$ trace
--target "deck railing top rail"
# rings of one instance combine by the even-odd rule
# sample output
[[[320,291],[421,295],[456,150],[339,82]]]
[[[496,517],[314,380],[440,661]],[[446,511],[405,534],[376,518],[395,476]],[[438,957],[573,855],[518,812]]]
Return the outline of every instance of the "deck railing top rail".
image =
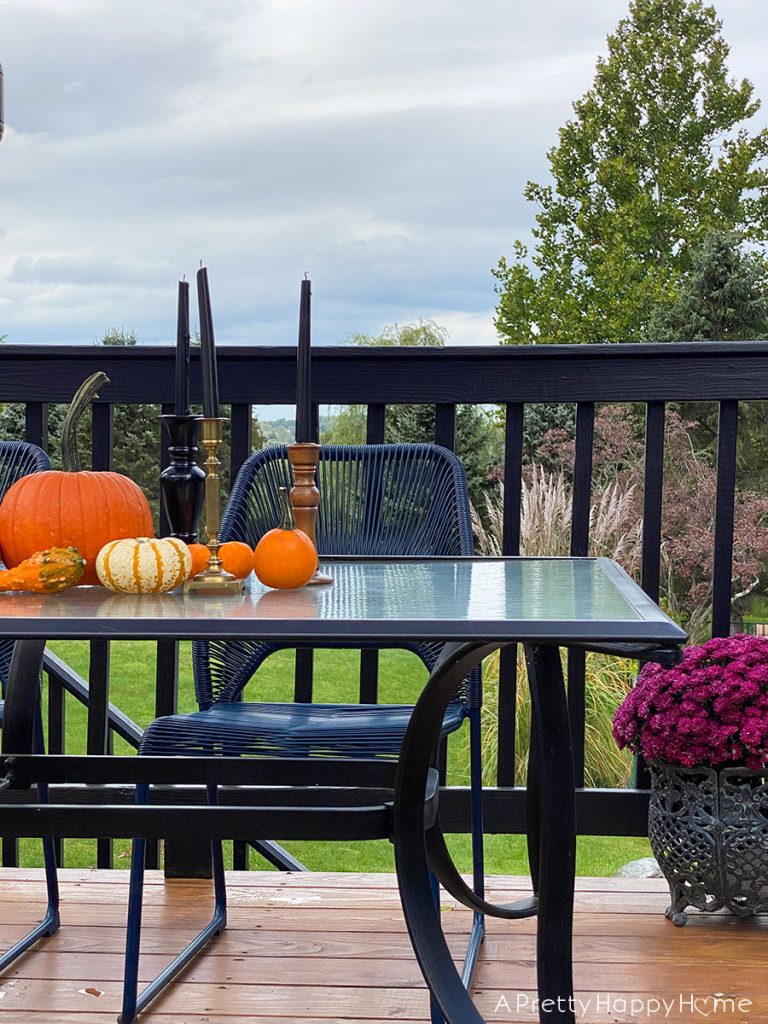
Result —
[[[316,347],[313,351],[313,398],[322,404],[375,403],[609,402],[636,401],[768,400],[768,341],[567,346],[452,346],[444,348]],[[173,393],[174,349],[169,346],[106,347],[100,346],[0,345],[0,402],[66,402],[85,377],[100,368],[109,374],[110,385],[101,398],[111,403],[167,403]],[[289,404],[295,400],[296,349],[291,346],[221,346],[218,350],[221,397],[224,403]],[[199,353],[192,349],[192,402],[201,401]]]

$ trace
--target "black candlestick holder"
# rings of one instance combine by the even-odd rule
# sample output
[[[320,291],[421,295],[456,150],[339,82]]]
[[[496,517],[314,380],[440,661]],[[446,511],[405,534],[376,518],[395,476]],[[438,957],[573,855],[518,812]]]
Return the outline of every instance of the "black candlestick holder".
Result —
[[[197,525],[204,499],[206,473],[195,461],[198,437],[202,416],[164,414],[160,418],[167,432],[169,445],[170,464],[160,475],[161,498],[170,528],[171,535],[189,544],[198,542]]]

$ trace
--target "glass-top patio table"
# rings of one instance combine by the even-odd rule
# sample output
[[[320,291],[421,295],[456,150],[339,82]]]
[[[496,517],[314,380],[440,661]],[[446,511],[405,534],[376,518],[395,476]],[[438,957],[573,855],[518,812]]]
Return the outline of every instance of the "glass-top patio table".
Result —
[[[415,707],[397,765],[392,813],[388,816],[404,913],[417,958],[437,1004],[451,1024],[477,1024],[483,1020],[461,982],[444,939],[432,891],[430,868],[450,894],[477,912],[507,918],[538,915],[537,963],[541,1021],[562,1024],[574,1022],[571,945],[575,860],[575,794],[570,730],[559,648],[567,646],[674,664],[686,636],[615,563],[603,558],[406,559],[323,559],[335,582],[330,586],[278,592],[252,581],[241,596],[163,595],[115,595],[101,588],[76,588],[58,595],[0,594],[0,637],[18,638],[8,682],[3,736],[4,774],[11,788],[40,783],[117,781],[116,762],[131,782],[265,784],[267,768],[251,759],[223,767],[228,758],[103,758],[30,756],[44,645],[48,639],[122,639],[259,638],[304,643],[375,641],[390,647],[407,640],[440,640],[446,645]],[[514,641],[525,643],[532,703],[532,735],[528,785],[528,840],[534,897],[500,907],[486,902],[465,885],[449,857],[435,813],[433,765],[444,711],[473,667],[492,652]],[[8,804],[0,807],[3,834],[160,837],[199,818],[198,833],[208,837],[288,839],[315,833],[319,815],[337,813],[331,808],[280,807],[273,794],[271,806],[171,808],[155,806],[77,807]],[[272,784],[323,784],[323,759],[272,761]],[[339,810],[333,827],[340,839],[367,832],[339,833],[362,807]],[[356,786],[374,777],[370,762],[355,763]]]

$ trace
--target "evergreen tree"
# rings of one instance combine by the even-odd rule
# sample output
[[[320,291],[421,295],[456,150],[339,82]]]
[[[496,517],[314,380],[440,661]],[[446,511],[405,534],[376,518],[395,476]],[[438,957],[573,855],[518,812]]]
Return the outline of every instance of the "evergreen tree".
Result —
[[[496,319],[497,329],[507,343],[571,343],[645,340],[652,312],[673,300],[680,279],[691,267],[692,254],[711,229],[736,230],[752,241],[768,237],[768,128],[752,134],[744,124],[760,107],[750,82],[730,79],[727,67],[728,48],[714,9],[699,0],[631,0],[629,14],[608,38],[608,56],[598,59],[593,87],[574,105],[574,117],[559,130],[559,143],[548,152],[552,184],[527,183],[524,197],[538,205],[533,252],[518,240],[511,262],[502,258],[494,272],[499,300]]]
[[[677,297],[672,304],[654,315],[649,333],[652,340],[671,341],[747,340],[768,338],[768,267],[762,258],[746,250],[739,235],[734,232],[711,232],[692,257],[690,272],[683,279]],[[740,486],[765,493],[768,488],[768,468],[764,457],[768,441],[768,409],[762,401],[741,403],[737,455],[738,481]],[[714,452],[718,428],[718,413],[711,403],[687,403],[682,411],[686,418],[697,422],[691,433],[695,444]]]
[[[700,248],[692,255],[690,272],[683,279],[677,297],[668,308],[657,311],[652,318],[649,333],[652,340],[665,341],[728,340],[768,339],[768,268],[764,260],[744,250],[741,236],[735,232],[712,231],[708,234]]]

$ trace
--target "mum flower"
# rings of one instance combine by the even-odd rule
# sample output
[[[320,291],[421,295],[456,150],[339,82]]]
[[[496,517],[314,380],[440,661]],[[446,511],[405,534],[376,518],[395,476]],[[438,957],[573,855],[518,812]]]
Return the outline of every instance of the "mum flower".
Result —
[[[715,638],[703,644],[687,648],[679,665],[668,669],[649,663],[640,671],[636,685],[616,712],[613,721],[613,734],[619,748],[626,747],[650,760],[693,766],[723,767],[727,765],[746,766],[754,771],[768,766],[768,637],[737,635],[726,638]]]

